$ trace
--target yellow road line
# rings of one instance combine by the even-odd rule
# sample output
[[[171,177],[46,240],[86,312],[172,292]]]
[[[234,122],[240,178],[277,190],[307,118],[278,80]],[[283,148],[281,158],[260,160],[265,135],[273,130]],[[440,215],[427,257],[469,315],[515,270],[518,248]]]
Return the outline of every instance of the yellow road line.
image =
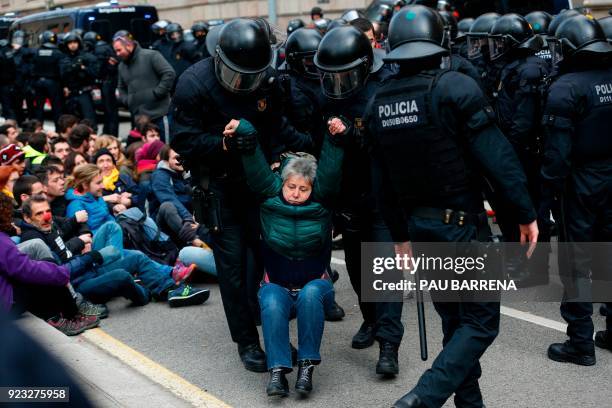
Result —
[[[231,408],[229,405],[207,392],[192,384],[180,376],[148,358],[146,356],[106,333],[102,329],[98,329],[89,330],[81,335],[91,343],[110,354],[151,380],[167,389],[180,398],[197,407],[216,408]]]

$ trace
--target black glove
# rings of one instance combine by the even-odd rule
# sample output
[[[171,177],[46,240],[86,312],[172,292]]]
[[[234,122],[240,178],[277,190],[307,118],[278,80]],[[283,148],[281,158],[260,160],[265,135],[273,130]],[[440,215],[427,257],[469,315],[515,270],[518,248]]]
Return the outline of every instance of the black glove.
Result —
[[[247,153],[252,152],[256,149],[257,143],[257,133],[242,134],[236,133],[230,137],[225,137],[224,139],[226,147],[230,151],[234,151],[242,153]]]

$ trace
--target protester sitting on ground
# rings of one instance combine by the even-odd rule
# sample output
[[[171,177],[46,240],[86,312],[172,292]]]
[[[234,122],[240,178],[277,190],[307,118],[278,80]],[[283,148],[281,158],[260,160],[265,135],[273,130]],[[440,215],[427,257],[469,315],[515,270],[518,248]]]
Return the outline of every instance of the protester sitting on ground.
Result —
[[[86,156],[79,152],[73,151],[66,157],[65,163],[64,161],[65,168],[64,168],[66,177],[73,174],[75,168],[84,164],[88,164],[88,160],[87,160]]]
[[[134,128],[130,131],[126,142],[126,146],[130,146],[132,143],[139,142],[143,142],[144,138],[144,133],[143,128],[148,124],[152,122],[149,116],[145,114],[140,114],[135,116],[134,121]]]
[[[9,141],[9,144],[17,144],[17,136],[19,135],[19,131],[16,125],[15,124],[7,123],[5,122],[4,124],[0,126],[0,134],[2,134],[6,135]]]
[[[49,155],[42,161],[41,166],[43,169],[52,166],[57,168],[61,170],[63,174],[65,168],[64,161],[53,155]]]
[[[13,187],[13,195],[18,207],[21,207],[22,203],[28,198],[33,195],[45,194],[45,188],[39,178],[35,176],[31,175],[25,175],[18,178],[15,183]]]
[[[70,146],[67,139],[59,137],[54,139],[50,143],[50,151],[51,155],[55,156],[61,160],[64,161],[71,151]]]
[[[117,137],[110,135],[102,135],[97,138],[95,146],[95,150],[96,152],[103,148],[105,148],[109,150],[115,160],[116,165],[119,170],[120,174],[125,174],[131,177],[132,175],[132,171],[128,165],[126,156],[125,156],[121,147],[121,143]]]
[[[51,207],[52,214],[55,216],[59,216],[64,217],[66,214],[68,202],[65,197],[65,178],[63,170],[55,166],[48,166],[43,169],[44,171],[38,174],[38,176],[46,190],[46,195]]]
[[[9,144],[0,150],[0,165],[11,165],[15,167],[18,171],[20,175],[24,175],[26,167],[25,160],[25,154],[21,148],[15,144]]]
[[[98,326],[100,319],[96,316],[86,316],[78,314],[78,308],[75,300],[67,286],[72,276],[77,276],[103,257],[97,252],[77,258],[73,261],[61,266],[52,262],[31,260],[27,255],[21,252],[9,236],[15,232],[12,223],[12,200],[4,194],[0,194],[0,311],[18,315],[25,311],[29,311],[62,332],[67,335],[76,335],[87,329]]]
[[[80,253],[87,253],[91,251],[92,239],[91,234],[82,233],[82,225],[74,219],[65,219],[51,216],[51,210],[47,199],[41,195],[31,197],[23,203],[23,213],[25,222],[22,226],[22,243],[34,239],[40,239],[47,244],[53,253],[64,263]],[[82,275],[71,279],[72,286],[86,299],[94,303],[103,304],[115,297],[122,296],[132,301],[134,305],[145,305],[150,300],[150,292],[145,288],[137,284],[131,274],[123,269],[110,270],[104,273],[93,267]],[[107,246],[99,251],[105,254],[104,259],[107,264],[121,257],[120,250]],[[107,309],[103,316],[108,314]]]
[[[47,141],[47,135],[42,132],[31,134],[27,145],[22,149],[25,154],[26,162],[26,170],[29,174],[33,174],[47,156],[49,149]]]
[[[89,157],[88,152],[90,148],[90,140],[93,130],[87,126],[82,124],[78,124],[72,128],[68,137],[68,141],[70,146],[72,150],[78,152],[82,154],[86,157]]]
[[[25,120],[21,125],[22,132],[36,133],[41,132],[45,132],[42,122],[36,119]]]
[[[0,166],[0,192],[8,196],[13,200],[13,191],[14,185],[17,180],[19,176],[18,170],[14,167],[9,165],[10,166]]]
[[[185,179],[185,172],[175,151],[168,146],[164,146],[160,153],[161,160],[151,178],[151,186],[152,192],[149,196],[149,212],[162,230],[169,235],[181,250],[179,257],[184,263],[195,263],[200,271],[216,275],[216,268],[212,251],[207,243],[210,239],[208,229],[204,226],[196,223],[192,214],[191,195],[191,187],[188,179]]]
[[[272,171],[257,141],[257,131],[247,120],[231,120],[224,133],[228,149],[232,151],[233,146],[254,146],[249,151],[242,150],[241,158],[249,187],[263,198],[260,209],[263,256],[265,274],[258,296],[261,309],[261,319],[270,379],[267,388],[267,394],[271,396],[287,396],[289,391],[285,373],[292,371],[292,359],[289,338],[289,322],[293,310],[297,316],[298,332],[298,374],[295,389],[303,395],[312,391],[312,377],[314,366],[320,363],[321,357],[319,352],[325,319],[325,310],[334,304],[334,289],[326,271],[331,255],[331,205],[335,195],[339,193],[343,155],[343,151],[338,145],[346,128],[339,119],[333,119],[329,130],[332,135],[325,138],[318,169],[315,157],[307,154],[291,155],[281,163],[281,176]]]
[[[136,160],[137,172],[140,176],[141,180],[144,172],[150,173],[155,170],[160,159],[159,155],[161,151],[165,144],[159,140],[155,140],[145,144],[137,151],[135,156]]]
[[[115,205],[122,204],[125,208],[138,207],[144,212],[144,200],[140,198],[138,186],[130,176],[119,172],[114,157],[108,149],[102,148],[96,152],[93,158],[93,163],[100,169],[103,179],[103,199],[111,208],[116,215],[121,211],[115,211]]]
[[[56,131],[61,138],[68,140],[70,134],[73,128],[79,123],[79,119],[77,116],[70,114],[62,114],[58,119],[56,127]]]
[[[143,139],[144,143],[151,143],[158,140],[161,140],[160,131],[159,127],[153,123],[149,123],[143,127]]]
[[[135,181],[138,181],[139,178],[136,169],[136,153],[141,149],[144,144],[142,141],[138,141],[131,144],[126,148],[126,159],[127,157],[126,165],[131,171],[130,175],[134,178]]]

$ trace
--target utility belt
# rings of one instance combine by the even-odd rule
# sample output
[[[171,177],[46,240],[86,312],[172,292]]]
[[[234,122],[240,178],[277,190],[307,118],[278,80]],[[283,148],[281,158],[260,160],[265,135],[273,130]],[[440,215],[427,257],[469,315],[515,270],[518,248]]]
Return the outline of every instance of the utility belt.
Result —
[[[485,211],[477,214],[461,211],[449,209],[441,209],[430,207],[416,207],[410,213],[409,215],[423,218],[440,221],[448,225],[453,224],[462,227],[470,225],[478,228],[484,225],[487,225],[488,221],[487,215]]]
[[[197,185],[192,188],[192,196],[195,220],[199,223],[206,226],[212,234],[217,234],[221,232],[223,228],[222,226],[221,205],[219,197],[213,192],[209,190],[205,190],[202,186]]]

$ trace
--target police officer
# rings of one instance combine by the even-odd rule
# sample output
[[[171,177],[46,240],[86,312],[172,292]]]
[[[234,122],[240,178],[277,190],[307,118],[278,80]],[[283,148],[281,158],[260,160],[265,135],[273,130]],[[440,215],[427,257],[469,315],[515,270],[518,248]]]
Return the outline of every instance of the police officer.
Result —
[[[527,20],[518,14],[506,14],[497,20],[491,30],[489,37],[489,57],[493,64],[500,64],[500,70],[496,81],[494,105],[500,128],[513,147],[520,161],[528,181],[530,194],[536,208],[540,208],[540,158],[541,122],[543,102],[543,87],[550,72],[550,65],[544,60],[534,55],[542,49],[544,39],[535,34]],[[549,246],[542,243],[529,261],[516,246],[506,254],[508,272],[518,286],[548,283],[548,260]],[[516,228],[518,222],[509,203],[498,195],[493,205],[496,212],[498,222],[506,242],[518,242],[520,235]],[[545,213],[538,220],[540,232],[539,242],[550,242],[550,217]]]
[[[151,25],[151,29],[153,34],[153,41],[150,48],[158,51],[163,54],[170,43],[167,39],[166,34],[166,29],[170,22],[166,20],[159,20]]]
[[[209,27],[207,23],[203,21],[197,21],[193,23],[191,29],[192,33],[195,39],[194,45],[196,49],[196,58],[198,61],[202,59],[207,58],[211,56],[208,51],[206,47],[206,37],[209,31]]]
[[[495,82],[499,69],[499,64],[491,63],[489,58],[488,39],[489,32],[500,15],[496,13],[485,13],[476,18],[467,35],[467,50],[468,58],[473,64],[481,75],[483,87],[488,98],[492,100],[495,89]]]
[[[460,20],[457,24],[457,35],[453,42],[452,53],[458,55],[462,56],[464,58],[468,59],[467,33],[469,32],[470,28],[474,21],[474,18],[465,18]]]
[[[34,117],[41,122],[44,120],[44,106],[46,98],[50,101],[53,119],[56,125],[59,118],[63,111],[64,101],[61,83],[60,68],[60,62],[65,55],[58,48],[58,39],[56,34],[51,31],[44,31],[40,37],[41,46],[35,51],[33,56],[32,73],[33,87],[35,92],[34,105]]]
[[[104,120],[103,133],[111,135],[118,136],[119,128],[119,120],[118,105],[115,91],[116,91],[118,80],[118,65],[119,61],[111,45],[104,41],[100,35],[92,30],[84,34],[83,39],[89,51],[98,59],[99,71],[97,78],[97,82],[100,88],[102,100],[102,105],[104,113]]]
[[[454,52],[455,46],[455,41],[457,41],[458,31],[457,22],[454,16],[448,11],[440,11],[439,14],[443,19],[445,27],[445,38],[444,42],[445,46],[450,52],[449,56],[443,58],[443,63],[446,64],[451,69],[469,76],[477,82],[481,87],[481,78],[478,71],[473,64],[459,53]],[[465,43],[465,38],[459,41]]]
[[[542,49],[535,54],[538,57],[547,61],[552,69],[552,60],[549,48],[546,40],[549,26],[552,20],[552,16],[548,13],[543,11],[534,11],[524,16],[525,20],[529,23],[534,33],[542,37],[543,41]]]
[[[605,282],[609,285],[611,279],[610,250],[598,258],[594,255],[593,242],[612,242],[612,141],[608,136],[612,121],[612,49],[598,23],[583,16],[576,16],[561,22],[556,32],[562,55],[559,76],[550,87],[544,111],[545,140],[542,173],[546,193],[559,199],[561,210],[560,239],[572,243],[560,246],[561,279],[564,285],[564,295],[560,310],[568,325],[567,332],[569,339],[564,343],[554,343],[548,349],[548,357],[555,361],[594,366],[596,361],[594,345],[612,350],[612,318],[608,316],[606,322],[607,330],[598,332],[593,342],[594,327],[592,320],[593,308],[589,294],[598,288],[590,282]],[[603,300],[611,300],[608,290]],[[612,304],[607,302],[608,311]]]
[[[337,206],[334,228],[342,232],[347,271],[353,288],[358,297],[363,323],[352,339],[351,346],[356,349],[364,349],[371,346],[376,339],[379,343],[379,358],[375,372],[384,375],[395,375],[399,373],[398,351],[403,335],[403,326],[401,322],[402,302],[375,303],[362,301],[361,272],[361,242],[391,242],[391,237],[376,207],[372,193],[370,158],[363,118],[365,105],[376,88],[392,74],[375,55],[370,41],[357,27],[345,26],[330,31],[320,43],[314,62],[320,73],[323,92],[326,98],[322,113],[325,122],[335,117],[341,118],[347,127],[347,131],[340,198]]]
[[[166,37],[169,45],[161,51],[166,60],[168,61],[175,71],[177,80],[183,72],[198,60],[197,52],[194,45],[184,40],[183,35],[183,30],[180,24],[176,23],[170,23],[166,29]]]
[[[78,108],[83,118],[90,120],[94,125],[94,130],[97,126],[96,114],[91,93],[93,89],[96,79],[99,73],[99,66],[98,61],[94,55],[85,51],[81,36],[72,31],[64,37],[65,56],[60,62],[60,70],[62,82],[64,86],[64,94],[68,99],[67,103]]]
[[[305,24],[303,20],[299,19],[293,19],[288,22],[287,29],[287,35],[289,35],[300,28],[304,28]]]
[[[238,152],[247,143],[239,137],[224,138],[223,132],[232,119],[245,118],[258,129],[258,141],[270,163],[277,161],[284,150],[305,151],[312,149],[312,138],[296,131],[282,114],[281,86],[269,72],[274,59],[268,35],[264,27],[252,20],[236,19],[228,23],[221,29],[215,57],[200,61],[185,71],[178,82],[173,103],[173,135],[171,146],[181,156],[199,184],[199,189],[207,191],[209,227],[213,230],[213,244],[222,299],[232,339],[238,346],[238,351],[246,369],[258,372],[267,372],[265,355],[261,349],[253,312],[249,306],[247,288],[251,286],[255,288],[263,276],[259,251],[259,207],[257,198],[251,193],[246,184]],[[248,253],[254,254],[255,267],[253,275],[247,278]]]
[[[603,31],[606,38],[609,42],[612,41],[612,16],[607,16],[599,19],[598,18],[598,22],[602,28]]]
[[[440,68],[441,58],[449,52],[443,45],[444,27],[442,19],[435,11],[423,6],[407,6],[395,15],[390,23],[389,36],[390,52],[384,61],[399,63],[399,74],[378,89],[370,104],[366,118],[374,143],[375,177],[374,183],[381,186],[379,198],[386,222],[391,231],[398,255],[411,255],[410,242],[470,242],[490,236],[477,176],[478,169],[483,167],[502,187],[508,199],[516,205],[522,235],[532,243],[537,239],[536,215],[527,192],[526,181],[513,149],[495,125],[493,113],[481,90],[472,79],[460,73]],[[479,359],[496,337],[499,331],[500,305],[494,302],[438,302],[434,297],[434,305],[442,320],[443,332],[443,349],[412,390],[393,405],[398,408],[442,407],[451,395],[455,394],[455,405],[461,407],[483,407],[483,402],[478,383],[481,372]],[[396,103],[411,107],[402,109],[390,109]]]
[[[15,119],[19,123],[23,122],[26,118],[26,113],[23,109],[23,105],[24,99],[27,100],[27,107],[32,110],[32,103],[29,90],[31,86],[31,63],[33,52],[27,47],[25,34],[22,30],[17,30],[11,34],[10,44],[3,51],[2,58],[7,71],[3,73],[6,82],[3,86],[2,93],[2,99],[3,113],[6,118]]]

